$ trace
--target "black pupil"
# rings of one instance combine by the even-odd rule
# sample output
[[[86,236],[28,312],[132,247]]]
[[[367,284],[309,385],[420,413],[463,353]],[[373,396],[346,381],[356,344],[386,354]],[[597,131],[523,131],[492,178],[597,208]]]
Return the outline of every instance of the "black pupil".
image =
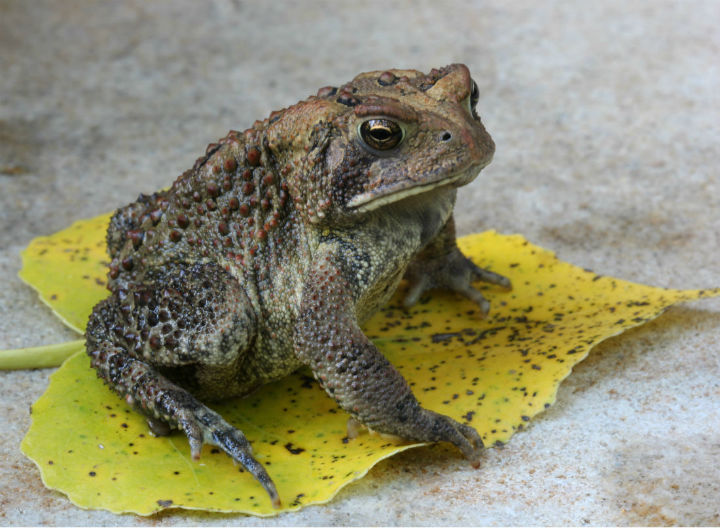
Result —
[[[385,141],[391,137],[392,133],[389,129],[381,126],[377,126],[372,128],[370,132],[375,139],[379,141]]]

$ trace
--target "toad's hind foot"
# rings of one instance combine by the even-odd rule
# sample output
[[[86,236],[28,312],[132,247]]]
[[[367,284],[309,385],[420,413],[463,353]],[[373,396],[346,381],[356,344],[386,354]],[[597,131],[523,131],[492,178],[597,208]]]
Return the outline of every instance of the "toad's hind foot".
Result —
[[[236,462],[240,464],[252,474],[264,488],[268,494],[274,508],[279,508],[281,504],[275,485],[265,469],[254,457],[250,444],[242,432],[229,424],[218,414],[196,401],[195,400],[177,411],[177,426],[184,431],[189,440],[192,458],[196,460],[200,459],[200,451],[204,443],[216,446],[224,451]]]
[[[178,266],[147,270],[143,284],[132,284],[99,303],[94,309],[87,326],[87,349],[92,365],[109,386],[146,415],[151,432],[159,436],[167,434],[173,429],[181,429],[189,439],[192,457],[198,460],[203,443],[212,444],[223,450],[252,474],[266,490],[274,507],[279,507],[280,501],[274,484],[263,466],[254,458],[250,444],[242,433],[223,420],[221,416],[204,405],[189,392],[171,379],[177,372],[177,367],[186,367],[184,376],[174,378],[180,383],[197,383],[202,372],[227,372],[201,389],[215,389],[215,396],[227,390],[225,383],[233,379],[232,365],[238,355],[253,338],[254,318],[242,288],[225,270],[211,263],[190,266]]]
[[[254,457],[251,446],[243,433],[226,422],[221,416],[204,405],[185,390],[170,381],[141,360],[131,357],[118,348],[113,348],[107,343],[103,343],[89,350],[93,365],[97,370],[99,375],[107,381],[115,391],[128,398],[150,417],[149,423],[154,434],[161,435],[169,432],[169,428],[181,429],[186,435],[189,441],[192,457],[196,460],[200,458],[200,452],[203,444],[210,444],[218,447],[224,451],[236,462],[240,464],[263,486],[271,501],[274,508],[279,508],[281,504],[275,485],[265,469]]]

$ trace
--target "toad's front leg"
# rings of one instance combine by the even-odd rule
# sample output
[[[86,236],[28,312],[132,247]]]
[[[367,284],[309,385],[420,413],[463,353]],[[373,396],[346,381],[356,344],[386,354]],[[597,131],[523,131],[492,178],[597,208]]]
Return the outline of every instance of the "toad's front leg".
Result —
[[[376,431],[395,435],[410,441],[432,442],[446,441],[455,445],[477,467],[483,445],[480,437],[472,427],[460,423],[447,416],[422,408],[402,376],[367,338],[359,327],[355,313],[353,288],[334,258],[331,250],[324,248],[306,277],[299,316],[295,329],[295,347],[297,356],[310,367],[325,390],[345,410],[360,422]]]

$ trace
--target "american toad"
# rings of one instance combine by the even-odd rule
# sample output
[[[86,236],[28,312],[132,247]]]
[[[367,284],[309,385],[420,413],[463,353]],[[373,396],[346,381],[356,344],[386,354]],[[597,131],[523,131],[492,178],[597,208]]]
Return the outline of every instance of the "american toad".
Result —
[[[280,502],[275,486],[262,465],[256,461],[245,435],[201,402],[240,395],[307,365],[327,393],[355,420],[376,431],[415,441],[449,441],[477,466],[483,444],[475,429],[420,406],[405,381],[359,328],[391,296],[404,276],[411,283],[405,304],[411,305],[429,288],[447,288],[468,296],[486,313],[489,304],[470,283],[478,279],[508,288],[508,279],[475,266],[457,249],[452,215],[457,188],[470,182],[491,160],[495,146],[475,111],[479,93],[465,65],[452,65],[426,74],[407,70],[363,73],[344,86],[321,88],[317,95],[259,121],[244,132],[233,131],[216,143],[166,190],[140,197],[114,214],[108,232],[110,297],[95,306],[87,328],[87,350],[94,368],[110,387],[148,416],[151,428],[160,434],[180,428],[188,437],[193,457],[197,459],[203,443],[215,444],[250,471],[264,487],[276,507]]]

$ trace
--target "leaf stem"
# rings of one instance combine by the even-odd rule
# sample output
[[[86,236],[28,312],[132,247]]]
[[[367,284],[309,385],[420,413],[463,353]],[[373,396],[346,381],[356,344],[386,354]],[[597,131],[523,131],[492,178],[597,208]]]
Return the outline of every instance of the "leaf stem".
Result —
[[[41,368],[57,367],[66,359],[83,348],[84,343],[83,339],[51,345],[47,345],[36,347],[24,348],[9,350],[0,350],[0,370],[34,369]]]

